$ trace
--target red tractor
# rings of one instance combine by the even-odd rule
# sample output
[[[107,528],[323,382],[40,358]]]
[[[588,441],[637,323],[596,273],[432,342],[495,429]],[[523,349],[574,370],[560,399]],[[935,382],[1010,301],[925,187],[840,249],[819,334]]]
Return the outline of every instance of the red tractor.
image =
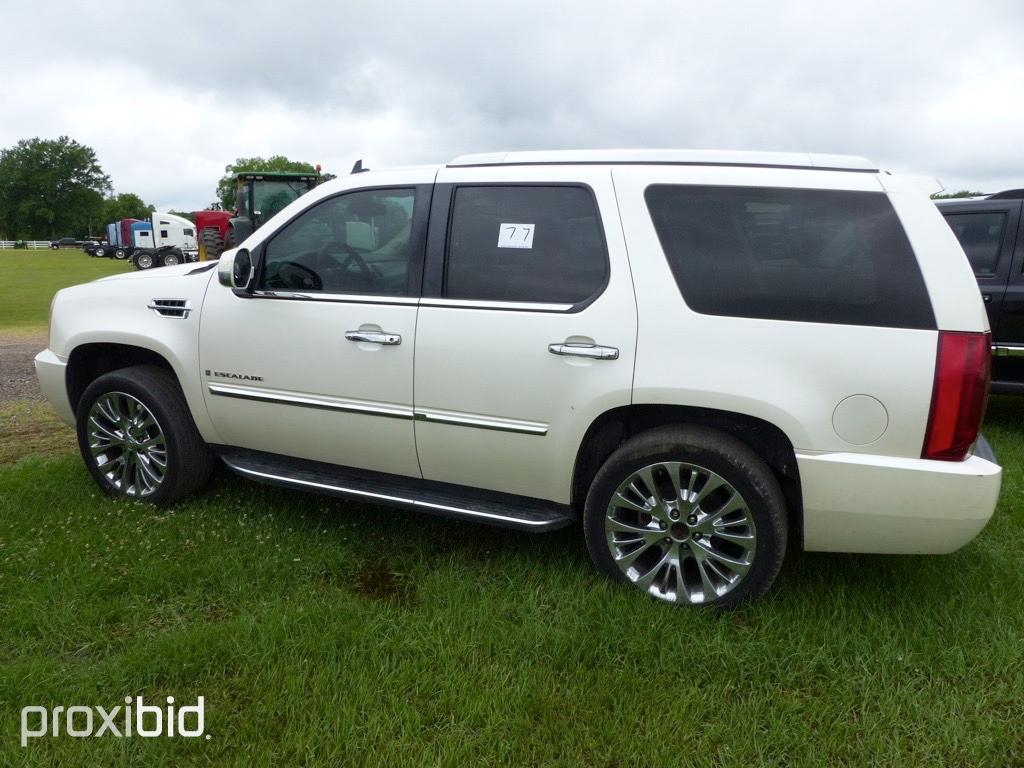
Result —
[[[316,186],[320,176],[316,173],[257,172],[241,172],[236,175],[237,200],[235,212],[206,210],[195,212],[195,223],[199,236],[200,260],[217,260],[223,251],[234,247],[290,203]]]

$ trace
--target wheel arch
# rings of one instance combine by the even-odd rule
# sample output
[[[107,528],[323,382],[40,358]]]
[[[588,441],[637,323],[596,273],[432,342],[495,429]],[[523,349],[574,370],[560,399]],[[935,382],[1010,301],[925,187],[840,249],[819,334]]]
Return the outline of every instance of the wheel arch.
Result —
[[[717,429],[741,441],[753,450],[764,460],[778,480],[786,500],[791,540],[802,547],[803,513],[799,471],[792,442],[781,428],[763,419],[745,414],[702,407],[676,405],[634,404],[611,409],[600,414],[589,426],[578,449],[572,477],[571,505],[581,511],[594,476],[610,455],[627,439],[649,429],[670,424],[694,425]]]
[[[117,369],[140,365],[150,365],[164,368],[172,374],[180,387],[181,383],[177,373],[167,357],[161,353],[145,347],[121,343],[99,342],[90,342],[78,345],[69,353],[66,370],[65,380],[69,402],[73,412],[77,411],[79,402],[88,385],[98,377]]]

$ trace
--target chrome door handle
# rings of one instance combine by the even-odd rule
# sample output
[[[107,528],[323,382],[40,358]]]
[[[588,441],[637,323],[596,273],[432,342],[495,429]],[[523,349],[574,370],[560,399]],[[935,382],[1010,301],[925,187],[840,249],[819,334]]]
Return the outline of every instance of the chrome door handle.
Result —
[[[553,354],[563,356],[571,356],[584,357],[593,359],[610,360],[618,359],[619,355],[619,350],[614,347],[595,345],[560,343],[554,343],[548,345],[548,351]]]
[[[350,341],[359,342],[377,343],[383,345],[397,345],[401,344],[401,335],[379,331],[371,331],[355,330],[345,332],[345,338]]]

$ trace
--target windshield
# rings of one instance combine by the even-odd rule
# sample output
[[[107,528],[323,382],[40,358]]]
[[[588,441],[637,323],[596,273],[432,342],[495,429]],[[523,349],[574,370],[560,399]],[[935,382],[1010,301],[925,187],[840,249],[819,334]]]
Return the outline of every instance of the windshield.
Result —
[[[308,190],[308,182],[297,180],[293,181],[252,181],[253,193],[252,209],[256,219],[261,223],[266,221]]]

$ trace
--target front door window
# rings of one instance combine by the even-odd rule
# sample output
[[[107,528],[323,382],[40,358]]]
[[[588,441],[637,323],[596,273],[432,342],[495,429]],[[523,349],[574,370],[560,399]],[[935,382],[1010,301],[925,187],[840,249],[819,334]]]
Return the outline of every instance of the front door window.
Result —
[[[362,294],[380,296],[410,296],[415,289],[411,282],[410,262],[419,251],[412,239],[412,219],[415,197],[415,189],[389,189],[354,192],[330,198],[316,205],[282,228],[268,243],[259,289],[274,291],[320,292],[332,294]]]

